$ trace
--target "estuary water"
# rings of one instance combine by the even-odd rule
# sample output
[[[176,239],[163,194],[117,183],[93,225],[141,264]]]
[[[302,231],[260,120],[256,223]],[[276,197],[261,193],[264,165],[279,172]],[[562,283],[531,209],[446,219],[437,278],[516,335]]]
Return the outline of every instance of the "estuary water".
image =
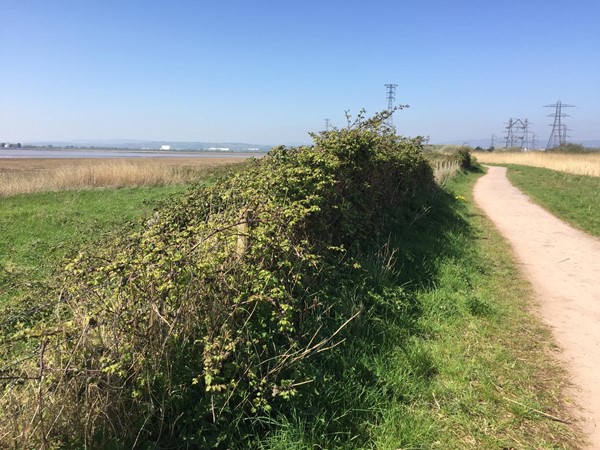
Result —
[[[261,157],[266,154],[262,152],[221,152],[199,151],[160,151],[138,150],[98,149],[28,149],[4,148],[0,150],[0,159],[16,158],[31,159],[78,158],[240,158]]]

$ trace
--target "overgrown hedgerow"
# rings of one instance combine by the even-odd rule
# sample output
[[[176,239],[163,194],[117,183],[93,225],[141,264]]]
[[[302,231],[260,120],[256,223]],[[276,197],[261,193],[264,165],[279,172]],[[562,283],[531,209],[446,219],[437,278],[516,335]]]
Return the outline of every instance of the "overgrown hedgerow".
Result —
[[[13,447],[42,446],[50,442],[63,447],[190,447],[231,446],[264,429],[270,415],[285,409],[285,405],[318,375],[307,361],[311,356],[338,344],[345,325],[362,312],[339,298],[339,286],[362,286],[367,272],[361,269],[356,256],[387,232],[396,218],[412,214],[418,194],[434,187],[431,168],[422,155],[422,140],[399,137],[385,125],[386,112],[369,119],[360,117],[346,128],[313,134],[314,146],[274,149],[263,159],[250,161],[245,170],[226,176],[210,186],[199,186],[161,208],[141,226],[132,226],[112,242],[81,254],[67,266],[59,291],[47,294],[61,297],[51,317],[14,336],[41,342],[40,357],[22,370],[28,369],[35,381],[7,386],[0,410],[0,438]]]

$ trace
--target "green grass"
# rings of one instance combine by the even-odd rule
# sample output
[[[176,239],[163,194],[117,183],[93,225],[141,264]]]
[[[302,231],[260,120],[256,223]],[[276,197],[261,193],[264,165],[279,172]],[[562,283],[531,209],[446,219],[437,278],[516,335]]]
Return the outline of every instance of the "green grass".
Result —
[[[13,300],[33,285],[43,282],[60,264],[63,259],[83,245],[91,242],[102,243],[101,235],[129,221],[133,221],[151,212],[154,204],[170,195],[184,190],[184,186],[169,186],[167,187],[135,188],[58,192],[22,195],[0,199],[0,307],[9,300]]]
[[[484,217],[473,207],[470,191],[475,175],[456,178],[446,189],[457,199],[451,210],[436,218],[432,210],[432,223],[443,224],[442,229],[433,234],[426,231],[428,225],[417,231],[410,241],[418,243],[410,253],[417,254],[428,248],[430,262],[418,270],[427,274],[414,291],[418,312],[416,332],[400,346],[401,336],[390,335],[389,351],[379,356],[375,362],[397,388],[409,392],[387,407],[378,428],[377,448],[486,448],[575,448],[577,440],[570,429],[533,412],[535,410],[562,415],[560,388],[566,378],[551,356],[553,345],[548,331],[533,318],[525,300],[531,296],[529,285],[524,281],[514,263],[506,244]]]
[[[576,429],[548,419],[536,410],[567,419],[566,400],[560,395],[566,377],[551,355],[554,349],[549,333],[530,312],[531,291],[512,259],[508,245],[473,205],[470,192],[478,173],[459,176],[447,184],[444,193],[417,219],[397,228],[377,254],[365,257],[360,265],[377,279],[378,287],[368,290],[339,286],[340,296],[350,297],[354,305],[363,309],[362,315],[340,334],[345,343],[316,356],[312,363],[319,367],[320,380],[308,384],[294,401],[295,408],[273,415],[271,431],[265,436],[253,436],[253,447],[271,449],[337,448],[422,449],[576,448],[582,443]],[[41,282],[55,271],[63,259],[82,245],[103,244],[100,235],[152,211],[152,204],[183,188],[148,188],[29,195],[3,199],[0,204],[0,302],[25,290],[28,284]]]
[[[318,361],[324,373],[321,381],[296,409],[299,413],[280,418],[279,426],[263,443],[263,448],[275,449],[302,448],[454,449],[542,448],[547,449],[577,448],[582,443],[577,430],[549,419],[538,411],[565,418],[567,400],[560,395],[567,378],[552,356],[555,349],[549,332],[530,312],[531,289],[516,267],[506,243],[473,205],[470,188],[479,174],[458,176],[446,188],[449,193],[441,198],[416,222],[398,229],[378,258],[362,265],[379,277],[378,301],[375,309],[369,309],[369,299],[357,298],[354,303],[363,305],[364,313],[348,332],[344,344]]]
[[[421,311],[419,323],[425,335],[415,340],[416,349],[430,360],[435,373],[417,392],[408,404],[401,404],[388,412],[383,428],[393,433],[385,433],[381,448],[568,448],[576,442],[570,430],[533,413],[533,409],[550,412],[560,416],[560,398],[555,396],[564,380],[564,376],[550,355],[553,348],[548,331],[531,316],[523,299],[530,297],[529,285],[524,281],[516,268],[506,244],[483,217],[473,208],[470,192],[473,175],[457,179],[449,185],[449,191],[461,200],[455,209],[457,225],[450,227],[444,238],[455,251],[441,256],[434,274],[435,281],[417,290],[416,294]],[[407,421],[414,422],[410,427],[402,426]],[[394,437],[394,430],[404,430]]]
[[[508,177],[511,182],[529,196],[534,201],[558,217],[568,222],[574,226],[595,236],[600,236],[600,177],[595,177],[569,174],[542,168],[514,165],[508,165]]]

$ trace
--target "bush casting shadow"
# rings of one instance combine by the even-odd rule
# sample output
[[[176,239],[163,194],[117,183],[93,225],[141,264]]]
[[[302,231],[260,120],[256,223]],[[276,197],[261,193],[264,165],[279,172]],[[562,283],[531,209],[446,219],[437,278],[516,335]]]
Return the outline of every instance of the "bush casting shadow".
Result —
[[[436,283],[439,258],[460,257],[452,236],[469,231],[450,208],[454,199],[435,185],[431,168],[422,155],[423,140],[398,137],[386,124],[387,112],[366,120],[362,115],[346,128],[313,134],[314,146],[272,149],[268,157],[250,162],[243,170],[196,189],[158,210],[151,219],[125,230],[111,242],[71,261],[58,289],[47,296],[59,299],[50,317],[8,334],[9,341],[40,342],[40,356],[17,367],[22,377],[0,401],[0,432],[14,447],[46,446],[48,439],[62,447],[165,448],[225,448],[271,446],[288,431],[301,446],[314,444],[352,447],[369,441],[369,425],[377,416],[381,398],[409,399],[414,391],[392,383],[375,361],[380,353],[399,346],[404,379],[425,384],[437,373],[431,356],[411,339],[425,331],[419,328],[420,307],[414,290]]]

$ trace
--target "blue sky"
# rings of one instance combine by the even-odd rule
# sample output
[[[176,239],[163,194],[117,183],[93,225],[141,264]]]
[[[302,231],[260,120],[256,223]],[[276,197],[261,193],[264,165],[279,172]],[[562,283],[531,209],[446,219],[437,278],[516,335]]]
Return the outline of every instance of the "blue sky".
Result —
[[[387,107],[385,83],[397,83],[396,103],[411,105],[394,118],[400,134],[429,136],[433,143],[501,138],[508,118],[528,118],[541,143],[549,137],[552,110],[541,108],[558,100],[578,106],[567,111],[572,117],[566,119],[573,140],[600,139],[600,0],[508,0],[318,1],[87,0],[0,0],[0,141],[111,139],[234,141],[271,145],[309,142],[308,132],[323,129],[326,117],[337,127],[345,124],[344,111],[373,113]]]

